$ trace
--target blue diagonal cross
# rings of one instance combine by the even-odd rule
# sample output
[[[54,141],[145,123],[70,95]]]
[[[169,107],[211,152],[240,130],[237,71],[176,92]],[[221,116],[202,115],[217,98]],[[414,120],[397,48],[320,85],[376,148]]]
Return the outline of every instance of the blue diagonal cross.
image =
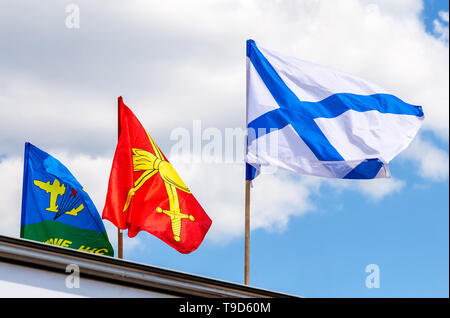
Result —
[[[422,107],[408,104],[394,96],[389,94],[360,95],[347,93],[335,94],[319,102],[303,102],[287,86],[270,63],[260,51],[253,40],[247,40],[247,56],[280,108],[268,112],[248,123],[248,128],[253,129],[253,134],[249,136],[249,144],[255,139],[275,130],[280,129],[290,124],[305,143],[320,161],[344,161],[344,159],[328,140],[314,120],[316,118],[334,118],[351,109],[360,112],[376,110],[381,113],[404,114],[419,116],[423,116]],[[361,179],[374,178],[383,164],[379,159],[370,159],[355,167],[345,178],[356,178]]]

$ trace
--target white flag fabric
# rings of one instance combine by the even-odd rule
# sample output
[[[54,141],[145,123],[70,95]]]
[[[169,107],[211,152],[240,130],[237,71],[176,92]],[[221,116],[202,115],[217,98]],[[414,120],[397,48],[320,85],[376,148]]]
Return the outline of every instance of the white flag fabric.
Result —
[[[252,40],[247,40],[247,125],[248,129],[247,152],[247,180],[251,180],[259,173],[261,166],[270,165],[298,173],[325,177],[355,179],[390,178],[388,163],[408,146],[417,133],[424,119],[424,115],[421,107],[408,104],[374,84],[354,76],[296,58],[285,56],[259,46]]]

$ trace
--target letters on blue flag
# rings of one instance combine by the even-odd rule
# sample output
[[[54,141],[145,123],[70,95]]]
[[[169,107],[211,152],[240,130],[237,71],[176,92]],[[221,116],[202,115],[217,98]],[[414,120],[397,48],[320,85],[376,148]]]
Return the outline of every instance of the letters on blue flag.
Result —
[[[22,204],[21,231],[21,237],[46,243],[75,249],[88,252],[113,256],[113,250],[102,221],[94,204],[83,188],[66,167],[50,155],[29,143],[25,143],[25,147]]]
[[[251,180],[256,177],[262,166],[273,166],[299,173],[324,177],[356,179],[389,178],[390,174],[388,163],[397,155],[408,146],[417,133],[424,119],[424,115],[421,107],[408,104],[374,84],[354,76],[312,63],[283,55],[261,47],[252,40],[247,40],[247,124],[248,128],[246,180]]]

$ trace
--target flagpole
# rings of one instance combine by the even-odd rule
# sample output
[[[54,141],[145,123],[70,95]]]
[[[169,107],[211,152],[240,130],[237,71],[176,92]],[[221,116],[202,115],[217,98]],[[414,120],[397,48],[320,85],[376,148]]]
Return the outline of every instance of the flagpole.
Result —
[[[123,234],[122,230],[118,228],[118,258],[121,259],[123,258]],[[119,140],[121,129],[120,121],[121,117],[120,110],[120,100],[122,99],[121,95],[118,99],[118,140]]]
[[[249,167],[248,168],[248,163],[245,163],[245,174],[246,178],[245,185],[245,254],[244,277],[244,281],[245,285],[249,285],[249,267],[250,255],[249,251],[250,247],[250,198],[251,180],[247,180],[248,171]],[[249,117],[248,116],[248,102],[249,80],[249,73],[250,63],[248,57],[246,60],[246,121],[247,125],[246,148],[246,154],[248,151],[248,121]],[[246,50],[248,50],[248,45],[246,45]]]
[[[250,180],[246,180],[245,199],[245,266],[244,270],[245,274],[245,278],[244,279],[245,285],[249,285],[249,262],[250,254],[249,256],[250,240],[250,188],[251,182]]]
[[[123,258],[123,235],[122,230],[118,229],[118,258],[121,259]]]

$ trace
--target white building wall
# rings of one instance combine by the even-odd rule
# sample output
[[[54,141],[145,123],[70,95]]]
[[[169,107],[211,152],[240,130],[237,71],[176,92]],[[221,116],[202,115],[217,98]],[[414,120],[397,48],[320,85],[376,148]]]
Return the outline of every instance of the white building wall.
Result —
[[[66,275],[28,267],[0,262],[0,298],[19,297],[33,298],[40,297],[46,298],[77,297],[98,297],[125,298],[129,297],[134,298],[150,297],[157,298],[163,297],[165,298],[173,296],[155,292],[143,290],[131,287],[123,286],[80,277],[79,284],[79,288],[68,288],[66,285],[66,279],[69,287],[74,286],[74,277],[71,272]]]

